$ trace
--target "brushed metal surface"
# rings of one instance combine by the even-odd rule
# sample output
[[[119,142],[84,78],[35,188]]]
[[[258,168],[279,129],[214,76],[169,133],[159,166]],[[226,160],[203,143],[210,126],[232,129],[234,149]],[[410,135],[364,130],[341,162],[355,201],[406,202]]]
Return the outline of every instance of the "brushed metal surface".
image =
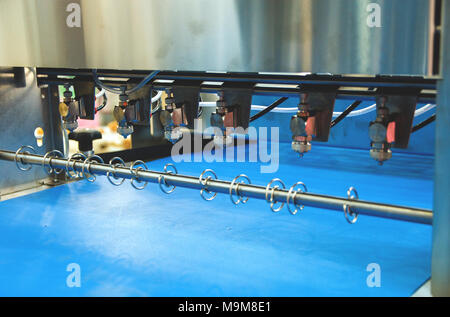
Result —
[[[433,237],[431,287],[432,296],[450,296],[450,186],[450,168],[449,164],[450,160],[450,56],[448,52],[450,49],[450,32],[444,32],[442,37],[441,70],[443,79],[438,81],[438,90],[436,115],[435,136],[435,161],[434,184],[434,198]],[[449,31],[450,27],[450,0],[445,0],[443,3],[443,30]]]
[[[23,145],[30,145],[34,147],[37,153],[42,155],[50,149],[56,148],[61,150],[62,146],[62,136],[60,126],[59,113],[55,112],[48,104],[49,100],[49,94],[51,93],[53,102],[58,99],[57,90],[46,87],[41,89],[36,86],[36,71],[32,68],[25,68],[25,87],[15,87],[12,75],[4,69],[0,69],[0,145],[2,149],[8,149],[14,152]],[[23,189],[25,184],[30,184],[30,187],[39,180],[48,177],[43,169],[34,169],[24,172],[17,169],[15,165],[7,164],[0,162],[0,195]],[[44,137],[42,147],[38,147],[34,134],[34,130],[38,127],[44,128]]]
[[[326,72],[344,74],[427,74],[429,1],[423,0],[219,0],[212,1],[204,0],[100,0],[96,1],[76,0],[1,0],[0,5],[0,66],[19,66],[23,65],[45,67],[134,69],[257,72]],[[70,13],[65,10],[70,3],[79,3],[81,7],[81,26],[70,28],[65,21]],[[369,3],[380,4],[381,27],[369,27],[366,22],[369,14],[367,7]]]

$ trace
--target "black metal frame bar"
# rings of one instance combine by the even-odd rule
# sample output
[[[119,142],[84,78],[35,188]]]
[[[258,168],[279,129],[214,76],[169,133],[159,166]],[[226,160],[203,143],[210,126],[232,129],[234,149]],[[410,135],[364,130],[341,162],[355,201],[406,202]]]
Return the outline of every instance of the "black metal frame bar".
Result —
[[[377,89],[386,88],[420,89],[419,102],[434,102],[436,95],[436,79],[419,76],[390,76],[386,75],[368,76],[321,74],[308,74],[304,75],[294,74],[243,73],[236,73],[230,72],[226,73],[179,71],[161,71],[153,80],[148,83],[154,90],[164,90],[173,86],[173,81],[196,82],[202,82],[200,86],[200,92],[215,93],[220,90],[224,82],[232,82],[236,85],[242,84],[247,86],[251,84],[255,85],[254,94],[259,95],[298,96],[301,85],[310,84],[321,86],[340,86],[337,93],[338,99],[373,99],[378,94]],[[60,84],[93,81],[91,69],[41,68],[37,68],[38,84]],[[128,71],[102,69],[97,71],[98,76],[104,78],[103,83],[111,85],[120,85],[137,83],[151,71],[138,70]],[[63,76],[70,76],[73,78],[67,78]]]

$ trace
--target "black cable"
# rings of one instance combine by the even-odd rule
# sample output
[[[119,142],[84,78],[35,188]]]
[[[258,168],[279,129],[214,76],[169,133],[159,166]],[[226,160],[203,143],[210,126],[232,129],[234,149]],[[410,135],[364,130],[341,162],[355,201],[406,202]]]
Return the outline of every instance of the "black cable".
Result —
[[[104,108],[105,108],[105,107],[107,104],[108,98],[107,100],[106,92],[105,90],[105,93],[102,95],[103,101],[102,105],[99,106],[95,108],[95,113],[96,113]]]
[[[287,97],[281,97],[270,105],[256,114],[250,118],[249,122],[251,122],[259,118],[272,110],[281,104],[289,98]]]
[[[331,122],[330,126],[331,128],[338,124],[341,120],[342,120],[362,102],[362,101],[358,101],[360,100],[354,102],[348,107],[336,118]]]
[[[105,93],[103,96],[103,101],[102,105],[98,106],[95,110],[96,113],[106,107],[107,103],[107,98]]]
[[[433,114],[428,118],[416,125],[412,127],[411,132],[412,133],[417,131],[421,129],[436,120],[436,114]]]
[[[142,88],[145,85],[159,73],[161,71],[154,71],[148,75],[138,84],[134,87],[128,90],[125,90],[126,86],[123,87],[123,89],[116,87],[107,85],[102,83],[99,78],[97,74],[97,70],[93,68],[92,73],[94,81],[97,85],[98,86],[110,92],[117,94],[125,93],[126,94],[131,94]]]

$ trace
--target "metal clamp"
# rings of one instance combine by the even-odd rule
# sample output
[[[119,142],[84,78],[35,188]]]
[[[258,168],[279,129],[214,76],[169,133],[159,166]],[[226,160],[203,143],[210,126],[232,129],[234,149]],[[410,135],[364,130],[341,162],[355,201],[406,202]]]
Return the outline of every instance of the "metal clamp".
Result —
[[[88,157],[82,153],[75,153],[71,155],[70,155],[66,163],[66,174],[68,177],[69,178],[82,177],[82,176],[81,172],[76,171],[74,167],[75,167],[75,158],[76,158],[86,159]],[[72,164],[72,168],[70,168],[70,163],[73,159],[74,161]],[[71,174],[71,170],[74,171],[74,174]]]
[[[346,219],[348,223],[353,224],[357,221],[358,215],[359,214],[354,211],[353,211],[349,205],[345,204],[344,203],[343,207],[345,219]],[[354,200],[355,199],[359,199],[358,194],[355,188],[354,187],[350,187],[347,192],[348,199]],[[351,217],[353,218],[349,218],[349,214]]]
[[[305,184],[304,183],[299,181],[292,186],[290,188],[287,195],[287,199],[286,204],[289,212],[293,215],[294,215],[299,211],[303,210],[305,205],[299,206],[295,203],[295,199],[296,195],[300,192],[300,193],[307,192],[307,188]],[[291,210],[290,204],[291,194],[293,194],[292,200],[295,206],[296,207],[294,211]],[[299,186],[299,185],[303,187],[303,189],[299,189],[295,191],[294,192],[295,187]]]
[[[244,178],[249,182],[246,184],[251,184],[251,181],[248,176],[244,174],[240,174],[233,179],[230,185],[229,191],[230,199],[233,203],[233,204],[237,205],[242,202],[244,205],[248,200],[249,198],[247,197],[244,201],[244,198],[240,192],[239,194],[239,185],[245,183],[242,181],[239,183],[237,183],[235,182],[240,178]],[[236,185],[235,191],[239,198],[236,202],[233,197],[233,186],[235,183],[237,184]]]
[[[20,159],[21,164],[26,167],[21,167],[18,161],[18,157],[16,156],[21,153],[23,149],[27,148],[33,151],[34,154],[37,154],[36,153],[35,149],[32,146],[28,145],[24,145],[26,146],[21,146],[15,153],[15,155],[14,160],[18,169],[22,171],[27,171],[31,169],[32,167],[32,165],[28,163],[24,163],[22,159]],[[24,151],[23,153],[30,154],[32,154],[28,151]]]
[[[168,194],[172,193],[175,190],[176,186],[174,185],[168,185],[164,177],[164,175],[160,175],[158,178],[158,181],[160,189],[165,193]],[[173,164],[169,163],[164,166],[164,172],[168,174],[178,174],[178,172],[176,168]],[[162,186],[161,181],[161,179],[164,183],[164,186],[169,188],[172,187],[171,189],[167,190]],[[172,171],[167,171],[167,168],[170,167],[174,170]]]
[[[271,188],[270,185],[275,182],[278,182],[282,187],[282,189],[285,189],[285,185],[283,181],[282,180],[278,178],[273,178],[267,185],[265,191],[265,198],[268,203],[270,203],[270,207],[273,212],[278,212],[283,208],[284,204],[284,202],[282,202],[280,206],[276,209],[273,208],[274,206],[277,202],[274,198],[274,193],[275,189],[280,188],[278,185],[275,185],[275,186]],[[271,189],[270,196],[270,200],[269,197],[269,189]]]
[[[136,160],[131,164],[129,169],[130,169],[131,174],[135,176],[134,178],[131,178],[131,184],[135,189],[142,190],[145,188],[148,183],[147,181],[140,181],[137,173],[138,173],[139,170],[148,170],[148,168],[144,161],[138,160]],[[139,183],[145,183],[141,186],[139,186],[134,183],[134,181],[137,181]],[[135,170],[134,167],[136,165],[139,164],[142,166],[138,166]]]
[[[58,150],[51,150],[44,155],[42,165],[43,169],[45,170],[48,175],[51,175],[52,173],[57,174],[64,172],[64,169],[60,168],[53,168],[51,162],[53,158],[58,157],[63,158],[64,156],[62,152]],[[48,157],[48,164],[49,169],[45,166],[46,164],[45,162],[47,158]],[[57,155],[52,155],[55,154]]]
[[[112,173],[108,171],[106,175],[108,180],[112,185],[116,186],[120,186],[125,180],[125,178],[121,178],[119,182],[116,182],[112,180],[110,176],[112,175],[113,177],[113,179],[117,180],[120,178],[115,175],[116,166],[117,167],[125,167],[125,162],[119,157],[113,157],[109,162],[109,163],[112,167],[114,171]],[[118,163],[113,164],[116,160]]]
[[[215,179],[219,179],[218,178],[216,174],[213,170],[209,169],[206,169],[200,174],[199,179],[199,183],[204,186],[203,187],[200,191],[200,194],[203,199],[207,201],[211,201],[212,200],[216,197],[217,193],[215,191],[213,195],[209,197],[205,197],[204,195],[204,191],[205,192],[209,194],[213,194],[212,193],[209,189],[208,191],[208,184],[207,186],[208,181],[212,179],[212,177],[211,175],[213,175]],[[209,176],[207,176],[204,180],[203,176],[207,174],[212,174]]]
[[[94,159],[98,163],[104,164],[104,162],[102,158],[100,156],[96,155],[92,155],[84,160],[81,173],[85,178],[87,181],[91,182],[95,182],[96,178],[96,176],[91,172],[90,168],[91,164]],[[86,167],[87,173],[88,175],[89,173],[89,177],[86,176],[85,167],[87,163],[87,169]]]

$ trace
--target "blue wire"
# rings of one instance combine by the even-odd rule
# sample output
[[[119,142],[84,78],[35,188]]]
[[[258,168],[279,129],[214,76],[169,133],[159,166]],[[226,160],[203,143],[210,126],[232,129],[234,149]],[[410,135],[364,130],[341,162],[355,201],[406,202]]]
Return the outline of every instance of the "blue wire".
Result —
[[[136,86],[129,90],[127,90],[123,91],[122,89],[104,84],[99,80],[96,69],[93,69],[92,74],[93,72],[93,78],[96,84],[100,87],[110,92],[117,94],[125,93],[126,94],[130,94],[140,89],[144,86],[151,80],[160,72],[159,70],[155,71],[154,71],[148,75]]]

